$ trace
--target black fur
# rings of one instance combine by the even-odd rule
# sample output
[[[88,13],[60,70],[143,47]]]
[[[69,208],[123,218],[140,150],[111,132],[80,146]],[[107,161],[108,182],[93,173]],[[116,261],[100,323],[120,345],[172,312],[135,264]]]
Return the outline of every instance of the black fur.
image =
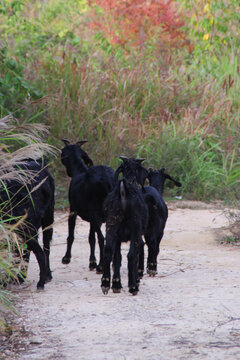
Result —
[[[1,186],[0,194],[1,218],[11,223],[15,223],[26,214],[27,215],[24,221],[18,228],[18,232],[23,241],[27,243],[27,252],[24,253],[24,258],[28,263],[29,259],[30,251],[33,251],[37,259],[40,270],[40,278],[37,284],[37,289],[43,289],[46,281],[50,281],[52,277],[49,263],[50,245],[52,238],[53,231],[52,227],[54,219],[54,191],[55,189],[54,180],[47,167],[47,161],[40,159],[36,161],[29,159],[25,159],[25,161],[14,166],[26,179],[24,184],[16,180],[5,181],[5,187]],[[38,242],[38,230],[42,226],[43,234],[43,250]],[[23,280],[20,276],[19,281]]]
[[[91,270],[96,268],[98,273],[102,273],[103,261],[103,257],[104,237],[101,231],[101,225],[105,222],[105,218],[103,210],[103,203],[107,195],[113,189],[113,182],[114,172],[110,167],[101,165],[93,166],[93,162],[86,153],[82,150],[81,146],[82,144],[77,143],[75,144],[65,143],[66,146],[62,149],[61,156],[62,162],[66,168],[68,176],[72,177],[69,189],[69,193],[70,213],[68,221],[68,228],[67,249],[65,255],[62,260],[63,265],[70,263],[71,257],[71,250],[74,239],[74,231],[77,214],[84,220],[90,223],[89,241],[90,249],[89,268]],[[100,251],[100,259],[98,267],[96,263],[95,248],[95,233],[97,233]]]
[[[149,219],[147,228],[145,234],[145,240],[148,247],[147,271],[150,276],[155,276],[157,273],[157,257],[159,253],[160,243],[162,239],[164,232],[165,227],[168,216],[168,209],[162,195],[163,195],[164,186],[166,179],[172,180],[177,187],[181,186],[181,184],[175,180],[169,175],[165,173],[165,169],[163,168],[159,170],[155,170],[149,169],[148,179],[149,179],[150,186],[145,186],[143,194],[145,200],[148,206],[149,214]],[[143,276],[143,268],[140,272]]]
[[[138,285],[139,281],[138,274],[139,255],[143,252],[143,248],[144,244],[142,238],[147,226],[148,220],[148,209],[144,200],[142,192],[138,187],[138,180],[143,183],[140,174],[145,173],[145,169],[141,165],[141,161],[133,158],[128,159],[124,158],[122,163],[115,173],[115,185],[113,191],[108,195],[104,204],[104,208],[107,217],[106,224],[106,243],[104,249],[104,270],[101,283],[101,287],[104,294],[107,294],[110,288],[111,277],[110,270],[110,264],[113,263],[113,270],[112,289],[114,293],[120,292],[122,286],[120,274],[121,260],[121,242],[130,241],[130,247],[128,255],[128,282],[129,292],[135,295],[138,293]],[[123,174],[123,178],[119,180],[117,179],[121,171]]]

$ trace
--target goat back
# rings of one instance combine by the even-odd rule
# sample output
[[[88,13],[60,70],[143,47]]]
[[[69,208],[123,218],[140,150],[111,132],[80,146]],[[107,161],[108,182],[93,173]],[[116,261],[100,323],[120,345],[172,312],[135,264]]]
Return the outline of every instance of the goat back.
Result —
[[[40,227],[41,221],[51,201],[54,207],[54,180],[46,165],[47,165],[46,161],[26,159],[27,160],[14,166],[19,175],[19,179],[7,180],[4,183],[4,187],[1,187],[0,194],[0,202],[3,208],[2,211],[2,216],[5,218],[16,218],[21,217],[27,214],[26,223],[32,219],[36,220],[36,227]],[[21,176],[22,180],[19,180]],[[11,221],[15,222],[16,220]]]
[[[150,186],[145,186],[143,196],[146,203],[148,207],[150,217],[157,216],[159,216],[164,219],[167,219],[168,215],[168,209],[166,204],[162,196],[154,187]]]

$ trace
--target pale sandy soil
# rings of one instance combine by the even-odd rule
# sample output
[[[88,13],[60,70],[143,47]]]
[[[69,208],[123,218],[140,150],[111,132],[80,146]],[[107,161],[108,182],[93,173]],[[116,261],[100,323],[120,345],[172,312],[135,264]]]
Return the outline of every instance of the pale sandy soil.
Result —
[[[53,281],[48,284],[43,292],[36,292],[36,284],[38,277],[38,266],[32,254],[28,274],[31,286],[20,290],[17,305],[19,312],[19,324],[23,324],[28,334],[19,348],[17,358],[21,360],[33,359],[102,360],[167,360],[178,359],[235,360],[240,359],[240,248],[222,245],[217,241],[221,233],[220,228],[228,223],[221,210],[197,206],[201,209],[177,208],[171,204],[165,233],[161,246],[158,264],[158,275],[154,278],[144,276],[137,296],[129,295],[127,287],[127,256],[128,245],[124,244],[122,251],[123,255],[122,276],[123,289],[121,294],[114,294],[110,291],[108,295],[103,295],[100,286],[101,275],[88,271],[89,246],[87,239],[89,225],[78,219],[72,261],[69,265],[62,265],[61,259],[65,252],[67,229],[67,214],[58,212],[54,229],[54,236],[51,252],[51,265],[53,272]]]

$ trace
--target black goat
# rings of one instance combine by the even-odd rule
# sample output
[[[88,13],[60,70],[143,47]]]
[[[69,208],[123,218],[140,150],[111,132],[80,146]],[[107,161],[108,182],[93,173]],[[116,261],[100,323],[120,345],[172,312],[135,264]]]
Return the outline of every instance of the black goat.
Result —
[[[6,180],[0,191],[0,207],[1,218],[5,221],[11,224],[16,223],[23,218],[25,219],[17,229],[19,235],[27,246],[27,251],[24,249],[23,259],[29,263],[30,250],[34,253],[38,262],[40,270],[40,278],[37,284],[37,289],[43,289],[45,282],[52,280],[52,276],[49,263],[50,247],[53,231],[52,227],[54,219],[54,193],[55,187],[54,180],[47,167],[47,162],[40,159],[35,161],[30,159],[27,159],[15,166],[16,171],[24,178],[24,183],[17,180]],[[43,236],[43,250],[38,241],[38,230],[42,226]],[[18,276],[21,283],[24,280],[22,276]]]
[[[138,275],[139,257],[143,252],[143,248],[144,244],[142,239],[142,235],[145,231],[148,221],[148,209],[143,197],[142,191],[138,187],[139,182],[143,188],[144,181],[147,175],[147,170],[142,167],[141,162],[145,159],[139,159],[120,157],[124,161],[118,168],[115,173],[115,185],[113,191],[108,195],[104,204],[104,209],[107,215],[106,222],[106,243],[104,249],[104,269],[101,283],[101,287],[104,294],[107,294],[110,288],[110,282],[111,278],[110,267],[111,262],[113,262],[113,268],[114,272],[112,282],[112,289],[114,293],[119,293],[122,287],[120,274],[121,260],[121,242],[126,242],[130,240],[130,249],[128,255],[128,282],[129,292],[135,296],[138,292],[138,284],[139,280]],[[117,179],[121,171],[124,177],[119,180]]]
[[[149,179],[150,186],[145,186],[143,194],[145,200],[148,205],[149,215],[149,219],[147,229],[145,233],[145,240],[148,247],[147,269],[147,273],[151,276],[155,276],[157,272],[157,257],[159,253],[160,243],[164,233],[164,230],[168,216],[168,209],[166,204],[162,197],[164,188],[164,184],[167,179],[173,181],[176,186],[180,187],[182,183],[180,183],[175,180],[169,175],[165,173],[165,169],[164,168],[157,170],[149,169],[148,179]],[[143,269],[139,271],[141,277],[143,274]]]
[[[96,268],[97,273],[102,273],[103,263],[103,257],[104,237],[101,231],[101,226],[105,221],[103,210],[103,203],[108,193],[112,190],[113,186],[114,171],[111,167],[100,165],[94,167],[92,161],[87,154],[81,147],[87,140],[80,141],[75,144],[71,144],[68,140],[63,139],[65,146],[62,150],[61,155],[61,160],[67,171],[68,176],[72,178],[70,183],[69,194],[70,212],[68,220],[68,229],[67,248],[66,253],[62,260],[63,265],[70,263],[71,257],[71,250],[74,239],[74,232],[77,214],[84,220],[90,223],[89,241],[90,247],[89,267],[91,271]],[[100,258],[99,265],[96,264],[95,249],[95,233],[97,233],[100,251]]]

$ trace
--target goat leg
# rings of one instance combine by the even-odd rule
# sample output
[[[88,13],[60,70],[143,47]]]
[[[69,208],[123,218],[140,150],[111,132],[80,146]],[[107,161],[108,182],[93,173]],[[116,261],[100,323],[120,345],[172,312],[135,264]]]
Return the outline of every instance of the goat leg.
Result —
[[[153,235],[151,236],[146,236],[146,243],[148,247],[148,251],[147,266],[147,272],[149,276],[155,276],[157,273],[157,260],[156,245],[156,240]]]
[[[70,213],[68,219],[68,233],[67,244],[67,248],[65,256],[62,259],[62,263],[65,264],[69,264],[71,260],[71,250],[74,239],[74,232],[76,221],[77,214],[75,212],[71,212],[71,208],[70,210]]]
[[[106,239],[106,243],[104,247],[104,253],[103,260],[104,258],[103,267],[103,273],[101,281],[101,288],[104,295],[106,295],[108,292],[110,288],[111,273],[110,269],[110,265],[113,258],[113,254],[115,253],[115,247],[116,237],[114,231],[115,230],[109,231],[107,225]]]
[[[111,280],[110,266],[112,255],[112,250],[110,245],[106,244],[104,250],[104,264],[103,273],[101,281],[101,288],[104,295],[108,294],[108,292],[110,288],[110,278]]]
[[[114,271],[112,282],[112,287],[113,293],[120,293],[121,291],[122,286],[121,281],[120,270],[122,258],[121,253],[121,242],[119,241],[116,246],[116,248],[113,259],[113,273]]]
[[[53,231],[52,225],[54,220],[54,208],[52,205],[46,213],[42,221],[43,237],[43,248],[46,258],[46,282],[48,282],[52,280],[52,273],[50,267],[50,262],[49,258],[50,254],[50,243],[52,239]]]
[[[29,251],[33,251],[34,255],[35,255],[39,265],[40,271],[40,278],[37,284],[37,288],[38,290],[42,290],[44,289],[44,285],[46,281],[46,258],[44,252],[36,239],[32,239],[27,242],[27,246]]]
[[[101,224],[98,223],[95,218],[94,219],[90,224],[90,228],[89,241],[91,252],[90,258],[89,269],[92,270],[96,268],[96,273],[98,274],[102,274],[103,272],[103,261],[104,241],[104,237],[101,230]],[[99,264],[98,265],[96,264],[95,251],[95,232],[97,233],[98,239],[99,248],[100,256]]]
[[[100,256],[99,263],[96,269],[97,274],[102,274],[103,272],[103,266],[104,242],[104,237],[101,230],[100,226],[97,226],[96,231],[97,231],[99,247]]]
[[[137,295],[137,294],[139,290],[137,282],[138,280],[138,246],[142,235],[138,235],[138,241],[135,237],[131,239],[129,252],[127,256],[128,258],[128,282],[129,292],[133,295]]]
[[[20,269],[20,271],[17,276],[18,280],[20,284],[24,282],[26,278],[28,269],[28,266],[30,258],[30,250],[26,249],[25,248],[22,254],[22,255],[16,250],[17,263],[22,265],[21,266]],[[23,264],[21,264],[21,255],[23,260]]]
[[[138,272],[138,281],[143,278],[144,270],[144,242],[141,237],[141,243],[139,245],[139,255]]]
[[[94,223],[92,222],[90,222],[89,239],[88,237],[90,248],[89,266],[89,270],[91,270],[91,271],[97,268],[97,266],[95,254],[95,242],[96,244],[95,233],[96,229]]]

